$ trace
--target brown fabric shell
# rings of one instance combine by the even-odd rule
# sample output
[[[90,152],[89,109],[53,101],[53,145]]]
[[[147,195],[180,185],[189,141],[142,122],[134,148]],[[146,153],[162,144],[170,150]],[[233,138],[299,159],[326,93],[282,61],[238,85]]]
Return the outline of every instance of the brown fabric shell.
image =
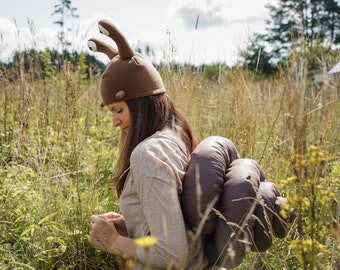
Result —
[[[271,246],[273,237],[284,238],[287,234],[287,221],[280,216],[280,205],[287,203],[273,183],[267,182],[263,171],[255,160],[240,158],[235,146],[230,140],[219,136],[211,136],[201,141],[197,148],[193,151],[183,183],[183,191],[181,195],[181,201],[184,219],[189,229],[194,233],[203,235],[204,242],[205,256],[208,260],[210,266],[216,266],[229,268],[238,266],[249,251],[265,251]]]

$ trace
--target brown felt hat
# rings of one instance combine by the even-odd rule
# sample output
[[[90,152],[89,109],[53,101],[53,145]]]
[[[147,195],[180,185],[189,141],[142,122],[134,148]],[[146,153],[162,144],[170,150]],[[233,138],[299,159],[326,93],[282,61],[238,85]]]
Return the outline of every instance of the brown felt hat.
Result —
[[[166,92],[161,76],[149,60],[142,55],[134,51],[122,33],[108,20],[100,20],[98,26],[101,33],[108,36],[116,43],[118,50],[99,40],[92,38],[88,41],[88,47],[93,51],[105,53],[111,60],[107,66],[102,76],[101,83],[101,87],[102,107],[111,103],[119,101],[126,101],[131,99],[144,97],[158,94]]]

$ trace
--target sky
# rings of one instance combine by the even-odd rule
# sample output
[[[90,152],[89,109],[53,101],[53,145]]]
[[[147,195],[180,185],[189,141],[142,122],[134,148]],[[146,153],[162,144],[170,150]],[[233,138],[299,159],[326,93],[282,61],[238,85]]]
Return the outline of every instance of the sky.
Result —
[[[79,51],[86,51],[94,55],[104,62],[108,61],[105,55],[90,52],[87,48],[87,40],[92,37],[100,38],[115,46],[114,42],[99,34],[97,24],[100,19],[109,19],[121,30],[134,48],[144,48],[148,45],[153,51],[155,55],[151,57],[154,62],[172,62],[194,64],[209,64],[218,62],[233,65],[238,57],[237,53],[240,49],[245,48],[252,33],[264,33],[266,25],[265,21],[270,18],[266,4],[276,5],[277,0],[126,0],[99,0],[95,1],[85,0],[72,0],[72,6],[77,8],[76,13],[79,17],[65,20],[68,29],[67,34],[68,40],[72,42],[71,49]],[[52,15],[55,5],[59,4],[61,0],[33,0],[29,1],[11,0],[3,4],[0,10],[0,61],[9,61],[14,51],[33,48],[40,50],[47,48],[57,48],[58,43],[57,34],[60,27],[53,22],[60,18],[56,15]]]

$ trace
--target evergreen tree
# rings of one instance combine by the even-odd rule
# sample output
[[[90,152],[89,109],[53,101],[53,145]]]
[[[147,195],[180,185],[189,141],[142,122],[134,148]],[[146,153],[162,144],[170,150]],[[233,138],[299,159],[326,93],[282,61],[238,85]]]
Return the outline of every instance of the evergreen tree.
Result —
[[[270,12],[271,20],[267,21],[268,26],[267,28],[268,34],[265,40],[272,46],[274,56],[280,59],[287,56],[292,46],[299,47],[303,44],[307,48],[312,48],[314,44],[321,44],[325,47],[340,43],[339,37],[340,25],[340,5],[334,0],[279,0],[277,7],[272,5],[267,6]]]
[[[246,49],[240,52],[241,62],[240,64],[245,68],[254,71],[261,74],[268,75],[274,74],[276,70],[276,65],[272,62],[271,55],[267,50],[264,41],[265,37],[261,34],[255,33],[250,39],[249,44]]]
[[[329,14],[328,18],[323,18],[328,22],[329,28],[327,29],[327,33],[330,38],[331,42],[335,44],[340,44],[340,1],[328,0],[324,0],[324,4],[326,12]]]
[[[54,11],[51,15],[53,16],[56,15],[60,17],[55,21],[53,22],[58,25],[59,25],[60,29],[58,33],[58,39],[61,46],[62,52],[66,51],[67,49],[71,44],[67,39],[66,36],[67,32],[72,30],[71,28],[67,27],[67,24],[66,19],[69,18],[74,19],[72,18],[77,18],[80,16],[76,14],[77,8],[71,6],[71,0],[58,0],[59,2],[60,3],[54,6]]]

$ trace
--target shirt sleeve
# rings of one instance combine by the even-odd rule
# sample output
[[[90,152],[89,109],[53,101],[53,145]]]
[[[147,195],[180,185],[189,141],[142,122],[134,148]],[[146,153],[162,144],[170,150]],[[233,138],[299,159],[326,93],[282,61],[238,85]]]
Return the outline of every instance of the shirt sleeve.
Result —
[[[154,236],[158,239],[158,243],[149,249],[149,259],[153,267],[166,268],[170,265],[177,266],[183,266],[187,257],[188,251],[188,246],[185,226],[179,199],[179,193],[182,188],[182,178],[184,174],[186,166],[186,156],[176,144],[170,140],[151,140],[143,145],[131,158],[130,171],[137,188],[137,192],[145,219],[149,227],[150,235]],[[145,264],[147,260],[145,250],[142,246],[137,248],[138,259],[141,263]]]

